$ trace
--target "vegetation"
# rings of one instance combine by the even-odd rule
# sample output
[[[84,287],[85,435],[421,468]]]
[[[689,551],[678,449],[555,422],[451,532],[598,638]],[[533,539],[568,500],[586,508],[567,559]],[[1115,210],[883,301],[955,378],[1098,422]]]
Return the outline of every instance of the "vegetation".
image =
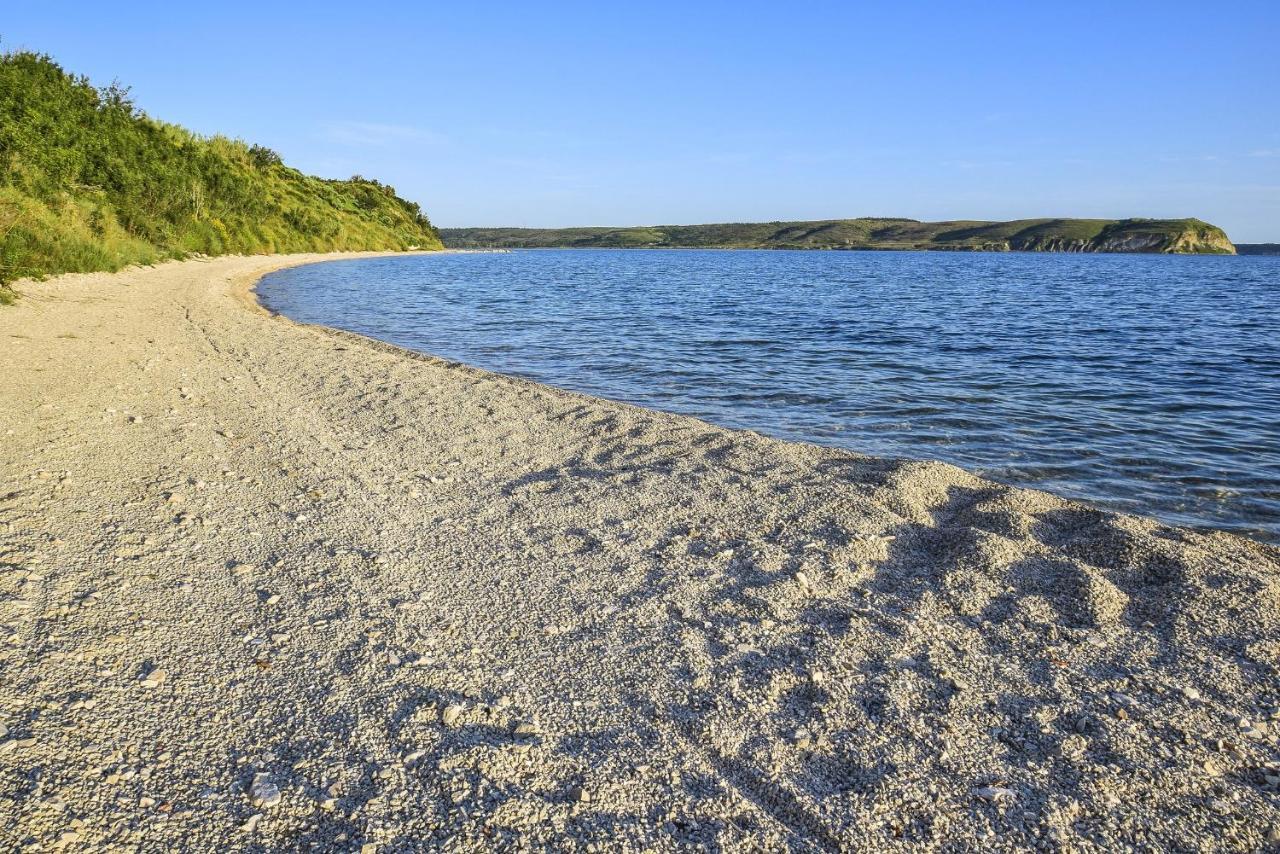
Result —
[[[440,233],[446,246],[460,248],[540,248],[563,247],[613,248],[666,247],[699,248],[977,250],[1002,251],[1165,252],[1231,254],[1235,249],[1220,228],[1194,219],[1168,220],[1134,219],[1120,220],[1040,219],[1005,222],[957,221],[931,223],[896,218],[862,218],[801,222],[739,223],[680,226],[566,228],[562,229],[484,228],[441,229]]]
[[[1257,244],[1236,244],[1238,253],[1244,255],[1280,255],[1280,243],[1261,243]]]
[[[107,270],[194,254],[255,253],[374,249],[440,248],[439,235],[417,205],[397,197],[393,188],[370,179],[329,180],[308,176],[287,166],[270,149],[218,136],[205,138],[140,113],[119,84],[97,89],[86,78],[69,75],[48,57],[28,52],[0,53],[0,302],[13,298],[3,283],[58,273]]]

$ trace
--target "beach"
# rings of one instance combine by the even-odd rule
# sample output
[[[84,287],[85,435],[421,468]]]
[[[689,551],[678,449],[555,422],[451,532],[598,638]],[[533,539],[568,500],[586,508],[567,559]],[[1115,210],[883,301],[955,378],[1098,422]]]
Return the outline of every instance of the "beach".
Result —
[[[346,255],[203,258],[20,285],[20,302],[0,312],[0,845],[9,848],[455,850],[1113,850],[1118,847],[1254,851],[1280,843],[1280,549],[1226,534],[1190,531],[983,479],[948,464],[890,460],[772,439],[539,385],[269,314],[251,290],[267,271]]]

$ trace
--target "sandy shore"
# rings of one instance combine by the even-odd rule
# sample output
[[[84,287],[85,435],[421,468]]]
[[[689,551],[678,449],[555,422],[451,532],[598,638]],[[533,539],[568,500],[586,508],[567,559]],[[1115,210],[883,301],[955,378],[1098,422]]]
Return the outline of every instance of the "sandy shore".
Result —
[[[112,275],[71,276],[25,287],[21,303],[0,313],[0,848],[364,849],[797,850],[1115,849],[1118,844],[1184,850],[1259,850],[1279,836],[1280,550],[1221,534],[1194,533],[983,480],[946,464],[896,462],[772,440],[539,386],[267,315],[247,293],[263,271],[312,257],[196,260]]]

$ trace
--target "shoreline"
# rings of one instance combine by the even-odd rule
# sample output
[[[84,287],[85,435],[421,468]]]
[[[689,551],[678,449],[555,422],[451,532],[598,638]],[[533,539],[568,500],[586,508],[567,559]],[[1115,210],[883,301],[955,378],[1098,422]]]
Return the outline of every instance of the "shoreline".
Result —
[[[1236,257],[1242,254],[1260,255],[1262,253],[1242,253],[1110,251],[1010,249],[954,247],[896,247],[874,246],[824,247],[783,247],[683,246],[565,246],[498,247],[447,247],[441,252],[462,252],[493,253],[535,251],[706,251],[729,252],[859,252],[947,253],[1013,255],[1115,256],[1179,257]]]
[[[25,284],[20,303],[0,311],[5,498],[0,503],[0,762],[0,841],[252,847],[477,846],[802,848],[989,847],[1215,844],[1250,851],[1280,838],[1277,666],[1280,661],[1280,549],[1224,533],[1190,531],[979,478],[949,464],[884,459],[764,437],[501,375],[272,313],[255,298],[260,278],[283,267],[396,252],[202,259]]]
[[[589,388],[590,384],[561,384],[538,376],[532,371],[520,377],[557,389],[620,405],[634,406],[661,414],[687,415],[710,424],[733,430],[744,430],[779,440],[846,450],[852,453],[902,461],[947,462],[981,478],[1005,485],[1047,492],[1061,498],[1080,502],[1103,511],[1152,519],[1164,525],[1207,533],[1222,532],[1280,548],[1280,531],[1271,531],[1255,516],[1248,520],[1238,517],[1217,518],[1182,505],[1142,505],[1123,493],[1110,495],[1077,486],[1039,482],[1033,477],[1019,477],[1019,472],[1002,472],[997,463],[985,468],[981,462],[958,455],[949,456],[936,449],[876,449],[857,444],[844,444],[830,437],[798,436],[742,420],[702,415],[665,408],[662,404],[613,396],[617,390]],[[521,251],[539,252],[614,251],[764,252],[769,250],[645,248],[620,250],[585,247],[561,249],[457,249],[443,251],[464,254],[500,254]],[[432,352],[431,348],[415,349],[416,345],[395,343],[379,337],[376,331],[357,332],[352,329],[339,329],[344,333],[358,335],[379,345],[390,346],[407,355],[423,355],[447,361],[455,358]],[[329,330],[324,319],[312,314],[311,320],[301,321],[291,316],[290,321]],[[503,367],[474,365],[480,370],[503,376]],[[1233,484],[1221,483],[1219,489],[1235,491]],[[1145,486],[1157,486],[1159,481],[1147,480]],[[271,312],[276,313],[259,298],[259,304]],[[1158,444],[1162,438],[1148,439],[1148,444]],[[365,328],[369,329],[370,318],[365,317]]]

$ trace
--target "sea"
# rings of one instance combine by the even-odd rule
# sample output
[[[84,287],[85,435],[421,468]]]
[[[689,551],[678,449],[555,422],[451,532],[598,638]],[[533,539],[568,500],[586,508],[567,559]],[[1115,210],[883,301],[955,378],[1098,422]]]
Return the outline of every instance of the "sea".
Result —
[[[829,251],[619,250],[531,250],[496,253],[421,255],[332,261],[274,272],[257,289],[266,306],[296,320],[350,330],[403,347],[580,392],[701,418],[716,424],[879,456],[945,460],[1002,482],[1037,488],[1173,523],[1280,542],[1280,257]]]

